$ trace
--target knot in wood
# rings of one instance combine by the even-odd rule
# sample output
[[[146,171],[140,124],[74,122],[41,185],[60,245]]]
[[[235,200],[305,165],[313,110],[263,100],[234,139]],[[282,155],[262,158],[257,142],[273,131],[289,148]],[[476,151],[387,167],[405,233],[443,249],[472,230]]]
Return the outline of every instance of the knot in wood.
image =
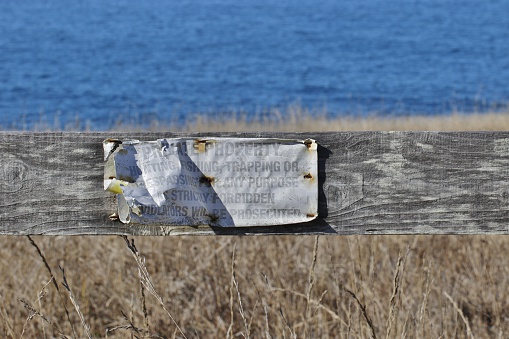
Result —
[[[28,171],[28,167],[22,162],[18,160],[13,160],[7,159],[5,162],[0,164],[0,192],[5,192],[10,193],[15,192],[19,190],[23,187],[23,183],[26,178]]]

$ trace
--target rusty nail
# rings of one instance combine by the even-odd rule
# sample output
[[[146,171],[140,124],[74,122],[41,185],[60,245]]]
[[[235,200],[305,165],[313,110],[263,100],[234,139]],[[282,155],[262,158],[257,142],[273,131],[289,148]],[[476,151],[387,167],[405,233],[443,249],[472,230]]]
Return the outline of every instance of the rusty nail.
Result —
[[[303,176],[305,177],[303,178],[307,179],[311,179],[313,176],[309,173]]]
[[[315,217],[315,214],[308,213],[306,216],[309,218],[311,218]]]
[[[198,139],[196,140],[195,141],[194,148],[198,150],[198,152],[205,152],[206,150],[206,146],[208,142],[208,140],[204,139],[205,140]]]
[[[219,216],[218,216],[214,214],[211,214],[209,215],[211,223],[215,223],[219,220]]]
[[[204,176],[201,177],[199,181],[201,183],[206,183],[210,185],[212,185],[214,183],[215,179],[214,177],[209,177],[204,175]]]

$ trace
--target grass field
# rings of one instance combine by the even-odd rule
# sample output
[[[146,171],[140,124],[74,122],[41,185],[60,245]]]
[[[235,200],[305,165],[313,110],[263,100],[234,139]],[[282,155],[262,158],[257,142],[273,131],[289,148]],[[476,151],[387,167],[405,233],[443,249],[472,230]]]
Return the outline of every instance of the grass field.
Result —
[[[0,336],[8,338],[88,337],[129,338],[133,337],[194,338],[306,338],[505,338],[509,332],[509,238],[502,236],[319,236],[241,237],[134,237],[134,243],[139,253],[121,237],[47,237],[33,236],[33,244],[28,237],[0,237]],[[247,122],[239,117],[216,122],[201,118],[178,130],[197,131],[277,131],[412,130],[509,130],[509,113],[387,119],[383,118],[330,120],[312,117],[308,112],[296,109],[287,120],[277,117],[270,121]],[[118,128],[131,129],[136,128],[120,124]],[[171,124],[157,129],[171,129]]]

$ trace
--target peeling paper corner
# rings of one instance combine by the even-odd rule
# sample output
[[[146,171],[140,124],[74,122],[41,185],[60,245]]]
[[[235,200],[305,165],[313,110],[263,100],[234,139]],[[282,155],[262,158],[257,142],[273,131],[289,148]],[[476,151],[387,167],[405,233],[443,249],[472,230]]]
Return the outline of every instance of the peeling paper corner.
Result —
[[[105,163],[104,182],[104,189],[113,193],[116,194],[118,209],[117,213],[113,214],[110,218],[119,220],[123,223],[130,223],[130,217],[131,209],[128,205],[124,197],[124,189],[122,188],[129,186],[130,182],[126,180],[117,179],[117,169],[114,154],[117,152],[125,153],[122,144],[130,145],[140,142],[137,140],[131,140],[123,141],[116,139],[110,139],[103,140],[104,159]]]
[[[105,165],[104,180],[104,189],[114,193],[117,199],[118,211],[114,216],[124,223],[138,224],[199,226],[204,225],[225,227],[252,226],[265,226],[300,223],[315,219],[318,214],[317,145],[314,139],[299,140],[247,138],[178,138],[149,141],[105,139],[103,143]]]

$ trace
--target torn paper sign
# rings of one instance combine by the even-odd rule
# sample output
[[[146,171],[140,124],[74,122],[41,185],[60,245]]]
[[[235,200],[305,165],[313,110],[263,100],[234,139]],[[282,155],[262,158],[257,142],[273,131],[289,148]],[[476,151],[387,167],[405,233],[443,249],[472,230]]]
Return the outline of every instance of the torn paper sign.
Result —
[[[248,138],[177,138],[152,141],[127,140],[123,141],[108,139],[103,142],[106,162],[104,188],[117,195],[119,218],[123,223],[152,225],[204,225],[230,227],[235,226],[265,226],[305,222],[316,218],[318,205],[317,162],[317,145],[314,140],[296,140]]]

